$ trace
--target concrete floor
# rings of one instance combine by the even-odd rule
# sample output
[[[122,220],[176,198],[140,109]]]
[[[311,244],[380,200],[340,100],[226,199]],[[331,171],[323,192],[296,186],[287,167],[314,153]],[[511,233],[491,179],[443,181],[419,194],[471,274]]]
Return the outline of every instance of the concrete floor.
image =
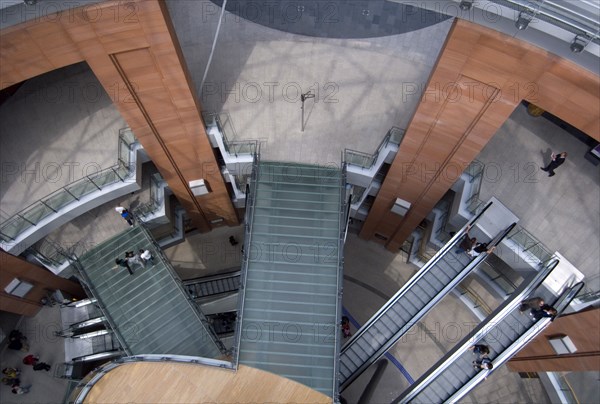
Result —
[[[118,131],[126,125],[106,92],[85,63],[79,63],[48,73],[25,82],[16,93],[0,106],[0,138],[2,146],[0,150],[1,173],[0,192],[0,220],[4,220],[36,201],[47,196],[56,190],[87,175],[92,175],[117,163]]]
[[[218,13],[206,13],[206,2],[180,1],[167,1],[178,38],[204,110],[229,113],[236,129],[238,139],[260,139],[262,159],[340,165],[342,151],[346,148],[372,153],[392,126],[406,127],[419,101],[419,89],[425,84],[450,27],[451,19],[436,25],[399,35],[362,39],[336,39],[297,35],[258,25],[226,12],[216,49],[204,86],[200,88],[218,21]],[[299,91],[304,93],[310,90],[318,96],[305,102],[305,131],[301,131],[302,124]],[[189,22],[192,17],[199,23]]]
[[[60,403],[64,398],[68,380],[55,378],[54,374],[57,364],[64,362],[65,343],[64,339],[54,336],[54,332],[62,329],[58,305],[53,307],[44,307],[37,316],[30,318],[23,318],[18,323],[18,328],[27,338],[30,348],[28,353],[8,349],[4,347],[0,353],[0,360],[3,367],[14,367],[21,370],[20,381],[23,386],[28,385],[32,386],[28,394],[20,395],[12,395],[10,386],[0,385],[0,402],[8,404],[17,403]],[[30,353],[39,355],[41,361],[48,363],[52,366],[51,371],[34,371],[32,367],[22,364],[22,359]],[[0,318],[5,321],[4,314]]]

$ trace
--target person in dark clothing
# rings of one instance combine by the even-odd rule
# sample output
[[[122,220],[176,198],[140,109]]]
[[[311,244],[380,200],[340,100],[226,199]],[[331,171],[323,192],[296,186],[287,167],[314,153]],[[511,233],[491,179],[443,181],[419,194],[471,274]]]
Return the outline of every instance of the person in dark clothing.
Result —
[[[51,365],[48,364],[44,362],[39,362],[32,366],[34,371],[39,371],[43,370],[48,371],[51,369]]]
[[[476,344],[478,345],[474,345],[468,349],[473,350],[473,354],[477,355],[481,357],[487,356],[490,352],[490,348],[486,345],[482,344]]]
[[[117,258],[115,261],[115,263],[119,266],[123,267],[127,269],[130,275],[132,275],[134,274],[127,260],[125,259]]]
[[[30,349],[26,341],[27,339],[20,331],[16,330],[12,330],[9,335],[9,340],[8,349],[19,350],[26,352]]]
[[[526,311],[530,309],[533,310],[539,310],[545,303],[545,302],[542,298],[538,297],[533,297],[529,299],[527,299],[522,301],[520,306],[519,309],[520,314],[522,314]]]
[[[495,250],[496,246],[494,246],[490,248],[488,248],[488,243],[477,243],[474,248],[471,249],[471,251],[467,251],[467,254],[474,258],[475,257],[479,256],[481,253],[485,253],[490,254]]]
[[[530,313],[530,314],[535,322],[543,318],[551,318],[553,321],[557,314],[557,310],[551,306],[546,304],[544,304],[538,309],[532,309]]]
[[[555,174],[554,170],[565,162],[567,156],[567,152],[562,152],[557,155],[553,153],[551,154],[552,159],[550,163],[545,167],[540,167],[540,169],[549,173],[549,177],[554,176]]]
[[[493,369],[493,365],[491,359],[490,359],[486,357],[482,357],[472,362],[473,363],[473,367],[477,370],[483,369],[485,370],[489,370]]]
[[[475,237],[471,237],[469,234],[469,230],[471,229],[471,225],[468,225],[464,236],[463,239],[459,245],[457,250],[454,253],[459,254],[463,252],[469,253],[477,241]]]

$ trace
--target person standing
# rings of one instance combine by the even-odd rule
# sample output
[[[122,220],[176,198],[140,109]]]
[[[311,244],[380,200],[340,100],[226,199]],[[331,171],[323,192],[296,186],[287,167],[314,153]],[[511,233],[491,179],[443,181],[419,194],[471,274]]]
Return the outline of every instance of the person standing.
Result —
[[[473,351],[473,354],[477,355],[479,357],[486,357],[490,354],[490,350],[489,346],[482,344],[477,344],[472,346],[468,349]]]
[[[469,230],[470,230],[472,226],[468,225],[464,236],[455,253],[458,254],[465,252],[469,254],[474,245],[477,243],[477,239],[475,237],[471,237],[469,234]]]
[[[127,222],[131,227],[134,225],[133,216],[126,208],[120,206],[115,208],[115,210],[120,214],[123,219],[127,221]]]
[[[154,265],[154,257],[150,251],[148,250],[139,249],[139,254],[138,254],[140,258],[145,264],[149,263],[152,265]]]
[[[519,305],[519,310],[520,314],[524,314],[527,310],[531,309],[532,310],[539,310],[545,303],[545,301],[540,297],[533,297],[529,299],[527,299],[522,301],[520,307]]]
[[[549,173],[548,177],[551,177],[555,175],[554,169],[555,169],[561,165],[565,162],[567,156],[567,152],[562,152],[557,155],[553,153],[552,153],[551,157],[552,159],[550,163],[545,167],[540,167],[540,169],[544,171]]]

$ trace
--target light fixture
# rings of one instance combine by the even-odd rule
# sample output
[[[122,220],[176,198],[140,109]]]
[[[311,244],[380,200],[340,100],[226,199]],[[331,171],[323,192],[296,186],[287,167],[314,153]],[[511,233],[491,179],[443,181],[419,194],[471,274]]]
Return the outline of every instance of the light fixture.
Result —
[[[26,5],[31,6],[35,5],[38,1],[39,0],[23,0]]]
[[[518,17],[515,23],[516,28],[520,30],[525,30],[533,19],[535,15],[535,11],[528,9],[527,9],[520,12],[519,13]]]
[[[459,7],[462,11],[466,11],[470,10],[473,4],[473,1],[471,0],[461,0],[459,6]]]
[[[585,48],[590,41],[588,40],[587,39],[585,35],[581,35],[577,34],[570,45],[570,50],[574,53],[581,53]]]

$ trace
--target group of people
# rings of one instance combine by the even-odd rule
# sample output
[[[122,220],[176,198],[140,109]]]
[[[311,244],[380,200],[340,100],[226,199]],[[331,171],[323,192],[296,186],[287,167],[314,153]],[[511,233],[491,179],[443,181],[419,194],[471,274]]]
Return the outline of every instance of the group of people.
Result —
[[[469,348],[469,349],[473,351],[473,354],[477,356],[476,360],[472,362],[473,368],[477,370],[489,370],[493,369],[493,365],[491,360],[489,357],[490,350],[489,346],[482,344],[476,344]]]
[[[125,254],[125,258],[117,258],[115,261],[116,264],[127,269],[130,275],[134,274],[132,267],[133,265],[137,265],[143,268],[146,268],[148,264],[153,265],[154,263],[154,257],[151,252],[147,249],[140,249],[138,253],[134,253],[134,251],[127,251]]]
[[[496,246],[488,247],[488,243],[479,243],[476,238],[469,235],[469,230],[473,227],[469,224],[467,227],[466,232],[460,244],[455,252],[456,254],[465,253],[471,257],[474,258],[478,256],[483,253],[490,254],[496,249]]]
[[[20,377],[21,371],[15,367],[7,367],[2,370],[2,383],[11,387],[11,393],[19,395],[29,393],[31,386],[30,384],[22,384]],[[10,332],[8,348],[25,352],[29,351],[29,346],[27,343],[27,339],[19,330],[14,330]],[[23,358],[22,363],[25,365],[32,366],[34,371],[50,371],[51,367],[49,364],[41,361],[38,355],[28,354]]]
[[[530,315],[534,321],[539,320],[543,318],[550,318],[553,320],[556,316],[558,314],[555,308],[545,303],[545,301],[540,297],[532,297],[532,298],[524,300],[521,303],[519,309],[520,314],[524,314],[528,310],[530,310]]]

